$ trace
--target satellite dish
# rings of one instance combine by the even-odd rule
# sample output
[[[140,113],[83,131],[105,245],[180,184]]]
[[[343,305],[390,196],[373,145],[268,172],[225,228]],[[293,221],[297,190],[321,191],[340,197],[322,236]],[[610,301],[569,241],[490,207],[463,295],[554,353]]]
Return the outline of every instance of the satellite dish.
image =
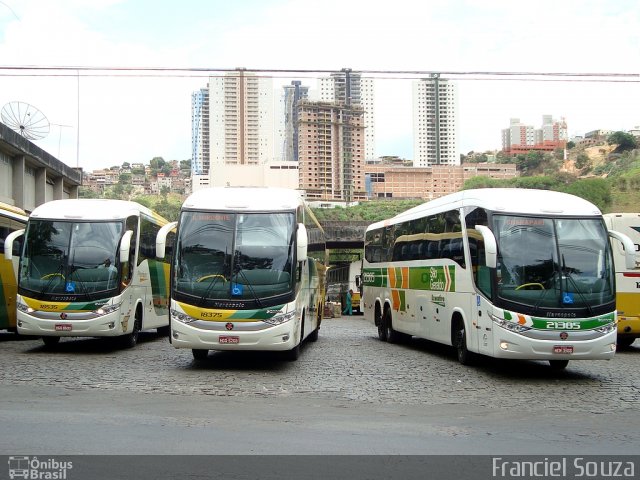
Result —
[[[50,125],[46,116],[35,107],[27,103],[17,101],[13,101],[4,105],[0,113],[1,121],[28,140],[38,140],[44,138],[49,133]]]

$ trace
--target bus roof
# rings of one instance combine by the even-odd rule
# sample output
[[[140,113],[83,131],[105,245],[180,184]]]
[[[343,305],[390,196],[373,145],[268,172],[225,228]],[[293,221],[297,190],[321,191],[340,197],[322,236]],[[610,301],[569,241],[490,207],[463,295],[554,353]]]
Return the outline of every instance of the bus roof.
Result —
[[[190,195],[183,203],[182,209],[211,210],[272,211],[293,210],[304,203],[299,191],[291,189],[270,187],[212,187],[199,190]]]
[[[109,199],[65,199],[63,200],[56,200],[48,202],[38,207],[31,213],[30,218],[47,219],[74,220],[92,220],[101,221],[119,219],[124,219],[131,215],[137,215],[143,213],[155,219],[161,224],[165,224],[169,222],[158,214],[144,206],[135,202]]]
[[[394,217],[369,225],[368,230],[428,215],[466,206],[478,206],[494,212],[530,215],[555,216],[601,216],[600,210],[590,202],[574,195],[561,192],[546,190],[511,188],[485,188],[460,191],[422,204],[400,213]]]
[[[28,214],[23,210],[19,208],[12,205],[0,202],[0,216],[7,217],[17,221],[26,222],[28,218]]]

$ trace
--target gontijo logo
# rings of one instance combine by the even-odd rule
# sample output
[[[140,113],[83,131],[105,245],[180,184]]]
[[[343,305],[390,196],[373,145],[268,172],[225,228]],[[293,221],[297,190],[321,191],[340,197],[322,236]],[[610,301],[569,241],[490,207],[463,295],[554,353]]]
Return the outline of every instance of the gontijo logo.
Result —
[[[38,480],[63,480],[67,479],[67,471],[73,468],[72,461],[61,461],[51,458],[45,460],[41,460],[37,457],[21,456],[10,456],[8,460],[9,474],[10,479],[20,478]]]

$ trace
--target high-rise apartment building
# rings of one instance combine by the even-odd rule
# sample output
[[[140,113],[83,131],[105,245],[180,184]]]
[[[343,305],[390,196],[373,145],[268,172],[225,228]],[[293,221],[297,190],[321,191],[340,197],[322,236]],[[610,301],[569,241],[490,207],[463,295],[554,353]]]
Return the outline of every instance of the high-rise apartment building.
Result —
[[[435,165],[460,165],[460,159],[458,143],[458,102],[457,85],[451,80],[440,78],[437,73],[428,78],[413,82],[413,114],[414,136],[414,167],[427,167]]]
[[[210,77],[208,86],[209,108],[209,173],[213,172],[217,166],[228,164],[257,165],[273,160],[274,156],[273,84],[272,79],[257,76],[244,70],[238,70],[222,76]]]
[[[358,106],[363,109],[364,144],[364,154],[365,160],[373,160],[375,157],[375,115],[374,100],[375,100],[373,79],[367,78],[363,78],[361,74],[346,69],[341,72],[332,74],[330,77],[324,77],[319,79],[319,100],[323,102],[332,102],[340,104]]]
[[[300,101],[308,99],[309,93],[309,87],[302,85],[300,81],[292,81],[290,85],[283,86],[283,91],[281,99],[281,110],[278,114],[281,125],[279,129],[278,136],[282,146],[281,158],[285,161],[298,161],[299,157],[298,134],[298,105]]]
[[[366,199],[364,179],[364,128],[363,121],[364,112],[361,106],[349,106],[332,102],[321,102],[301,101],[298,105],[299,131],[299,187],[306,192],[306,197],[311,200],[319,200],[351,202]]]
[[[193,175],[203,175],[208,173],[210,156],[209,145],[209,93],[208,89],[200,89],[192,94],[192,156],[191,171]]]

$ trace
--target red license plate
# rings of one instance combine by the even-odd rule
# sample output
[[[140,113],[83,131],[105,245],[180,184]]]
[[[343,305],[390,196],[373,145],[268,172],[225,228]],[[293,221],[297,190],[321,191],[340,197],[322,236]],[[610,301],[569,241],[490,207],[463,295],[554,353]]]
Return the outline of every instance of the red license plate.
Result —
[[[222,344],[239,344],[239,340],[240,340],[238,336],[219,336],[219,343]]]
[[[574,347],[570,345],[557,345],[553,347],[553,353],[556,354],[572,354],[574,350]]]
[[[55,324],[55,331],[72,331],[72,324]]]

